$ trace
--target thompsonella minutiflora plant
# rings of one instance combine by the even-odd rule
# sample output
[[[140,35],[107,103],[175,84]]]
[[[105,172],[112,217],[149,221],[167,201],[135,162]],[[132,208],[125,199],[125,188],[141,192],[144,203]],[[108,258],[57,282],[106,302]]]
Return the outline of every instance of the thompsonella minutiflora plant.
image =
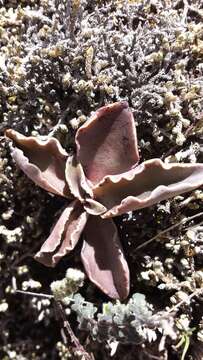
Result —
[[[110,297],[124,299],[128,296],[130,279],[128,265],[125,258],[117,229],[112,218],[127,212],[151,206],[158,202],[192,190],[203,184],[203,164],[194,164],[178,163],[166,164],[159,159],[152,159],[139,164],[139,157],[136,132],[133,116],[126,101],[122,101],[102,107],[83,125],[77,130],[75,138],[77,151],[75,155],[68,154],[57,139],[53,137],[45,140],[39,137],[27,137],[11,129],[6,130],[6,136],[12,140],[15,146],[12,150],[12,156],[22,171],[39,186],[49,192],[67,198],[67,206],[63,209],[57,222],[53,227],[49,236],[35,257],[38,261],[47,266],[55,266],[62,257],[73,250],[83,233],[83,243],[81,251],[81,258],[87,275],[91,281]]]

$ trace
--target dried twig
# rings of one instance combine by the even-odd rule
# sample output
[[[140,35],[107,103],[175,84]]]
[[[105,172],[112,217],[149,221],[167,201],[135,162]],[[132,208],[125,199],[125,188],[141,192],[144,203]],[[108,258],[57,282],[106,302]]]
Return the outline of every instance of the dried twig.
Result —
[[[183,16],[182,21],[183,24],[185,24],[187,19],[188,10],[189,8],[188,1],[187,0],[183,0],[184,7],[183,11],[183,15],[181,16]]]
[[[61,302],[55,300],[53,295],[32,292],[19,290],[14,288],[14,291],[21,294],[25,295],[29,295],[39,297],[47,298],[53,300],[54,305],[56,313],[58,319],[61,323],[62,329],[63,331],[62,336],[64,340],[65,344],[68,344],[68,338],[74,346],[74,353],[76,352],[82,356],[82,359],[87,360],[94,360],[93,356],[88,354],[85,350],[83,346],[81,344],[79,340],[75,335],[71,328],[70,324],[67,319]]]
[[[67,319],[62,305],[61,302],[57,301],[54,301],[55,309],[58,317],[62,324],[62,325],[66,339],[66,341],[69,337],[72,344],[73,344],[75,349],[74,352],[75,353],[76,352],[81,355],[81,357],[85,360],[93,360],[93,357],[85,351],[84,347],[81,344],[78,339],[75,335],[71,328],[70,324]]]
[[[170,231],[181,225],[186,223],[187,222],[203,215],[203,212],[198,213],[190,217],[182,219],[181,221],[175,224],[160,232],[156,235],[150,239],[143,243],[137,247],[135,248],[134,252],[135,252],[141,249],[149,244],[160,237],[161,236]]]
[[[52,295],[40,293],[31,292],[27,291],[19,290],[18,289],[14,291],[17,293],[20,293],[25,295],[29,295],[37,297],[41,297],[51,299],[52,299],[55,297]]]
[[[196,290],[185,299],[181,301],[173,307],[167,311],[166,310],[166,314],[168,314],[178,311],[179,309],[183,304],[188,302],[194,297],[201,294],[202,293],[203,295],[203,289],[201,288]]]

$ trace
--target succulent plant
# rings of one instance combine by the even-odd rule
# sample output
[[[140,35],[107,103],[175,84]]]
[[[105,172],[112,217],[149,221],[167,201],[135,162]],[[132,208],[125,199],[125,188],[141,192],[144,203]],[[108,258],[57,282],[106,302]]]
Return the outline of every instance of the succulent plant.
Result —
[[[81,258],[87,274],[91,281],[95,284],[110,297],[123,299],[127,297],[129,292],[129,271],[116,226],[111,218],[122,214],[126,212],[146,207],[179,194],[193,190],[203,184],[203,164],[181,164],[177,163],[165,164],[159,159],[151,159],[138,165],[139,159],[136,130],[132,113],[129,108],[127,102],[121,101],[103,107],[96,111],[95,115],[77,130],[75,139],[77,150],[76,155],[68,154],[56,138],[43,139],[32,137],[27,137],[11,129],[6,130],[6,134],[16,145],[12,153],[13,158],[26,175],[42,188],[48,191],[71,200],[63,210],[50,235],[34,258],[48,266],[55,266],[60,259],[74,248],[83,232],[83,244],[81,252]]]

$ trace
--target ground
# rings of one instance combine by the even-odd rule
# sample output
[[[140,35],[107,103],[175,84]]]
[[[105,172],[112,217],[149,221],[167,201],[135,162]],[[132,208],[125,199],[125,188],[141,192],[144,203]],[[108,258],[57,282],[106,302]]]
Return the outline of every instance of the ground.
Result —
[[[68,268],[83,270],[79,255],[80,245],[53,269],[46,268],[35,261],[33,256],[46,238],[65,200],[49,194],[35,186],[16,166],[11,157],[10,144],[4,135],[5,129],[12,128],[28,135],[48,135],[52,131],[68,151],[75,151],[74,136],[77,129],[98,108],[113,101],[127,100],[133,112],[137,129],[141,161],[156,157],[168,162],[203,162],[203,63],[203,6],[201,0],[185,0],[181,1],[165,0],[94,0],[35,0],[0,0],[0,7],[0,154],[1,214],[0,223],[1,253],[0,310],[1,314],[0,357],[4,360],[79,359],[83,358],[110,359],[110,353],[117,347],[113,360],[178,359],[198,360],[203,359],[203,299],[201,289],[203,285],[203,246],[202,207],[203,191],[199,189],[146,209],[115,218],[131,273],[131,296],[124,304],[108,304],[108,320],[102,305],[110,301],[86,279],[84,285],[78,291],[87,302],[88,307],[85,311],[82,300],[76,300],[68,314],[69,305],[63,304],[62,311],[51,298],[33,296],[16,292],[16,288],[21,290],[51,295],[50,283],[63,279]],[[62,331],[62,318],[64,314],[76,336],[76,343],[71,341],[70,332]],[[135,297],[134,326],[129,317],[129,301],[133,301],[133,293]],[[94,320],[94,326],[89,326],[86,316]],[[89,355],[78,345],[78,340],[84,347]],[[97,309],[98,315],[94,313],[93,304]],[[125,335],[116,331],[121,328]]]

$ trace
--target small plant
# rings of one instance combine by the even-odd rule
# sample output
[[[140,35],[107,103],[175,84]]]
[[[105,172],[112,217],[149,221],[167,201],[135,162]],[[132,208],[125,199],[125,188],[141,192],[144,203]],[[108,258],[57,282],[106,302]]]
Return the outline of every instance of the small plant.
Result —
[[[73,269],[68,269],[65,277],[61,280],[52,282],[51,286],[51,290],[56,301],[61,303],[66,308],[65,312],[67,316],[73,310],[77,315],[77,319],[80,329],[87,332],[96,340],[100,342],[110,341],[111,343],[115,342],[127,344],[127,343],[138,344],[146,341],[151,342],[157,340],[157,331],[165,336],[169,334],[172,338],[176,336],[174,330],[174,319],[168,314],[165,316],[163,312],[154,314],[153,306],[147,302],[144,294],[138,293],[133,294],[127,304],[122,304],[118,299],[115,303],[109,302],[103,304],[101,312],[93,303],[85,300],[83,296],[78,291],[83,284],[84,279],[84,275],[81,271]]]
[[[123,101],[102,107],[97,111],[93,117],[77,130],[75,139],[77,151],[75,155],[68,154],[56,138],[49,138],[45,140],[33,137],[27,137],[11,129],[6,131],[6,136],[12,140],[16,146],[13,151],[12,156],[24,173],[43,189],[71,200],[63,210],[49,237],[42,246],[35,258],[46,266],[55,266],[60,259],[74,249],[83,231],[83,244],[81,252],[81,258],[87,274],[91,281],[109,296],[113,298],[125,299],[129,293],[129,271],[117,230],[115,225],[111,218],[130,211],[148,207],[158,202],[194,189],[203,184],[203,164],[181,164],[177,163],[165,164],[159,159],[151,159],[138,165],[139,159],[136,130],[132,113],[129,108],[127,102]]]
[[[177,320],[176,324],[178,329],[180,330],[180,339],[178,343],[175,347],[176,349],[180,349],[178,348],[182,347],[182,351],[181,360],[185,360],[186,355],[190,345],[190,339],[196,329],[195,327],[191,328],[189,326],[189,320],[186,315],[182,314],[179,320]]]

